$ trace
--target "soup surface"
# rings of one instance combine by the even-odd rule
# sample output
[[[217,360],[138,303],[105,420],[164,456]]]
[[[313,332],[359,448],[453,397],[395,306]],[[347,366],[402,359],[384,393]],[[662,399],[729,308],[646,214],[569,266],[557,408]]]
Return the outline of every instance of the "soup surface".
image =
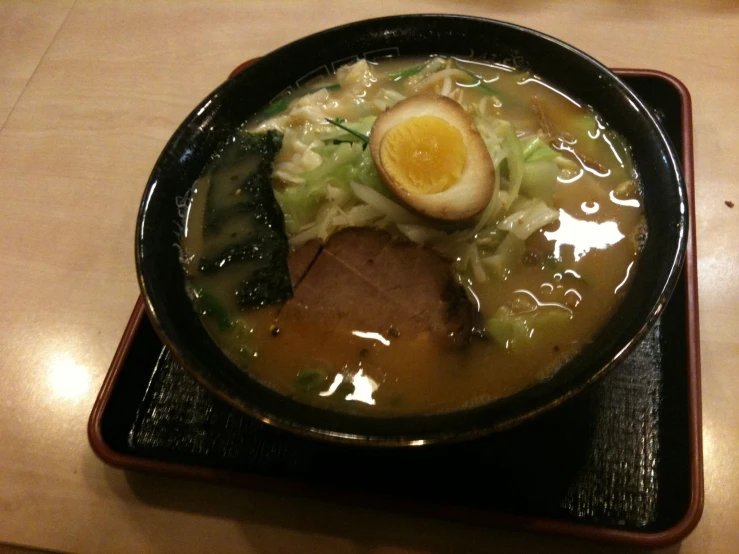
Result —
[[[597,114],[531,73],[504,66],[436,56],[428,59],[392,59],[375,63],[360,60],[284,94],[243,125],[214,158],[185,200],[182,257],[192,298],[210,334],[236,364],[268,386],[304,402],[339,410],[384,416],[445,412],[508,396],[550,376],[602,328],[625,292],[646,232],[640,185],[625,143]]]

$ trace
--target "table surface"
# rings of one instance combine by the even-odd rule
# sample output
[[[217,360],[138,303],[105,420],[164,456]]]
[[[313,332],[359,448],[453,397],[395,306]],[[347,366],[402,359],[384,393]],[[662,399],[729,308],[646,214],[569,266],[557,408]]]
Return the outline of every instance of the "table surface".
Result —
[[[104,466],[88,448],[86,421],[138,293],[133,254],[134,224],[144,183],[164,143],[195,104],[220,83],[237,64],[311,32],[353,20],[396,13],[455,12],[507,20],[541,30],[581,48],[609,66],[655,68],[678,76],[692,92],[695,130],[696,199],[703,390],[703,420],[706,499],[703,520],[674,553],[734,552],[739,542],[739,414],[732,393],[739,391],[739,248],[739,182],[736,164],[739,134],[739,4],[732,0],[710,2],[601,0],[590,2],[501,1],[245,2],[208,2],[61,0],[54,2],[0,1],[0,417],[0,542],[69,552],[200,551],[373,553],[527,551],[590,552],[593,544],[394,515],[372,510],[129,473]],[[597,547],[610,553],[628,549]]]

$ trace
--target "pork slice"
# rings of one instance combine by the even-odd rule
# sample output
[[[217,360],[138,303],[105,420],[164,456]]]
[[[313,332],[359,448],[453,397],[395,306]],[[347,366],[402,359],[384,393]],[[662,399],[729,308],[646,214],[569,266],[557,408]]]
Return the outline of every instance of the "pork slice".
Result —
[[[322,242],[316,239],[306,243],[292,253],[288,258],[288,264],[292,286],[296,288],[300,283],[322,250]]]
[[[447,260],[430,250],[404,240],[395,239],[385,231],[370,227],[345,229],[333,235],[321,250],[316,251],[313,245],[306,245],[292,254],[291,268],[304,268],[304,273],[298,282],[293,277],[294,297],[285,303],[278,316],[277,325],[306,325],[319,326],[329,332],[344,330],[377,333],[391,340],[405,335],[414,336],[424,335],[448,345],[462,345],[468,341],[472,330],[475,311],[455,279]],[[310,259],[313,263],[305,264],[304,259]]]
[[[286,302],[278,318],[278,325],[282,328],[287,321],[304,325],[319,326],[331,332],[335,331],[338,327],[353,327],[353,330],[375,332],[385,335],[393,325],[396,315],[400,313],[407,320],[407,315],[388,298],[383,295],[369,282],[359,277],[336,258],[324,250],[318,257],[295,291],[294,297]]]

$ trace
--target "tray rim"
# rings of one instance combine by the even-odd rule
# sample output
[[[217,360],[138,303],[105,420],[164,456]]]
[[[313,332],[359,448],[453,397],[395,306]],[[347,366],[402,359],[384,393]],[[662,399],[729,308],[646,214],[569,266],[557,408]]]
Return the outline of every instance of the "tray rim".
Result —
[[[689,210],[689,229],[685,262],[683,272],[685,276],[688,397],[688,425],[690,468],[690,498],[687,510],[681,519],[670,528],[659,532],[645,533],[604,527],[593,524],[577,523],[542,517],[516,515],[500,511],[487,511],[461,506],[423,504],[403,498],[394,498],[391,511],[517,530],[644,547],[661,547],[674,544],[686,537],[697,525],[702,515],[704,499],[699,325],[695,215],[692,106],[690,93],[684,83],[671,74],[651,69],[618,68],[611,70],[619,77],[654,77],[670,83],[680,94],[683,144],[681,155]],[[87,431],[90,446],[101,461],[116,468],[250,488],[265,492],[282,492],[296,496],[356,503],[388,511],[387,497],[383,495],[321,489],[300,481],[139,457],[118,452],[106,443],[102,430],[102,418],[146,310],[144,299],[139,296],[95,402],[88,422]],[[233,70],[229,78],[254,61],[248,60]]]

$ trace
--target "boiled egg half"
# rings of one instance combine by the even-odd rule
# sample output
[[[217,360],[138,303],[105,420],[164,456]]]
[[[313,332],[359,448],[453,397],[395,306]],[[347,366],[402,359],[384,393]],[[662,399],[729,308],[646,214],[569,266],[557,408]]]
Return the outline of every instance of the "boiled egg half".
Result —
[[[394,194],[408,206],[429,217],[449,221],[460,221],[468,219],[481,212],[491,200],[495,184],[495,168],[485,144],[471,118],[457,102],[441,95],[421,94],[403,100],[385,111],[374,122],[370,138],[370,151],[381,177]]]

